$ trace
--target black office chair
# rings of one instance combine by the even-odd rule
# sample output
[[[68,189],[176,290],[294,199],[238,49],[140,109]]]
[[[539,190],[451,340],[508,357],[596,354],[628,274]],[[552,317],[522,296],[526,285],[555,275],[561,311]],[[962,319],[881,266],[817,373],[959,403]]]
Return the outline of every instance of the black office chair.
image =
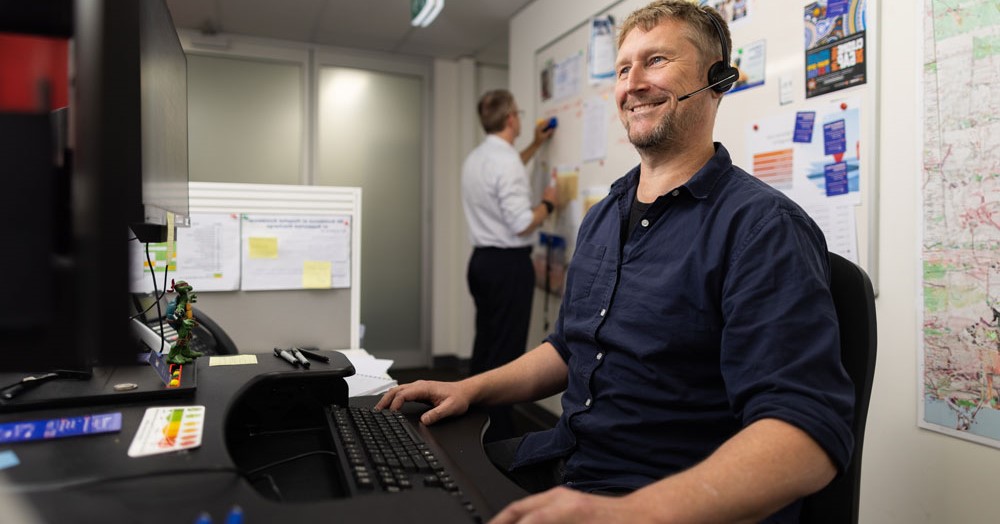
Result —
[[[198,308],[192,306],[192,312],[198,324],[192,331],[195,337],[201,339],[200,347],[196,348],[208,355],[233,355],[239,353],[237,346],[221,326]]]
[[[800,522],[810,524],[843,524],[858,522],[862,450],[866,420],[872,388],[876,356],[877,336],[875,301],[873,287],[868,276],[860,267],[836,254],[830,252],[831,278],[831,289],[840,326],[842,362],[854,384],[856,402],[852,427],[855,443],[855,449],[847,469],[822,490],[804,499]]]

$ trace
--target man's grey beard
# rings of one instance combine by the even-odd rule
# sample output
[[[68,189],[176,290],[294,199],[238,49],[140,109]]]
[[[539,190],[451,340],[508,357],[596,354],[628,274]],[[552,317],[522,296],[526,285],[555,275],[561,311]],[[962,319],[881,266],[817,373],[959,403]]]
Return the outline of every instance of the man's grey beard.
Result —
[[[644,136],[633,136],[629,125],[625,125],[629,140],[637,150],[650,152],[664,152],[674,150],[682,141],[682,130],[689,127],[684,116],[676,114],[668,114],[663,117],[649,133]]]
[[[673,143],[677,138],[676,126],[673,125],[672,119],[668,116],[661,120],[650,132],[643,136],[635,136],[628,130],[628,137],[633,146],[640,150],[651,151],[669,149],[669,144]]]

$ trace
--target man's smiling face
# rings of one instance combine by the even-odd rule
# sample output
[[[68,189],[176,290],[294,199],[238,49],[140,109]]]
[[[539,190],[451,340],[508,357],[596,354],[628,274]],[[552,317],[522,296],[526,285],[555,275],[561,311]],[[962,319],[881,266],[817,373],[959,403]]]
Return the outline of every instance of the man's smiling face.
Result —
[[[713,101],[693,99],[678,105],[678,97],[702,87],[705,76],[700,53],[684,32],[688,29],[680,22],[667,20],[647,31],[637,27],[626,36],[619,49],[616,63],[617,79],[615,94],[619,116],[633,145],[639,149],[669,150],[683,140],[683,133],[702,115],[701,104]]]

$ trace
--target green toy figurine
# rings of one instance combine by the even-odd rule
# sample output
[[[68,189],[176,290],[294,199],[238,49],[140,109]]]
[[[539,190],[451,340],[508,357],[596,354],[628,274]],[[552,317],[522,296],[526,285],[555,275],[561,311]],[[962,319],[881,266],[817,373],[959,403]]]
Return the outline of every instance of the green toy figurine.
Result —
[[[197,296],[193,291],[193,287],[184,281],[172,282],[172,290],[178,293],[170,323],[178,333],[178,337],[169,352],[166,361],[171,364],[186,364],[192,362],[203,354],[189,348],[193,328],[198,325],[193,316],[192,304],[197,301]]]

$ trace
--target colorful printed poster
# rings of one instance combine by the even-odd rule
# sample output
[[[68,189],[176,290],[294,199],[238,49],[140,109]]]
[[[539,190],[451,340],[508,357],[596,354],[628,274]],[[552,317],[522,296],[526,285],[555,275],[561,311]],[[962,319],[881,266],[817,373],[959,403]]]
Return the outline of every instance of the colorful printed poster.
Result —
[[[861,186],[860,143],[861,100],[857,96],[816,104],[808,110],[777,114],[754,121],[746,132],[751,156],[745,164],[750,165],[752,174],[785,193],[801,204],[824,202],[828,204],[857,205],[861,204]]]
[[[866,83],[866,0],[817,0],[806,5],[804,11],[806,68],[805,73],[806,99]]]

